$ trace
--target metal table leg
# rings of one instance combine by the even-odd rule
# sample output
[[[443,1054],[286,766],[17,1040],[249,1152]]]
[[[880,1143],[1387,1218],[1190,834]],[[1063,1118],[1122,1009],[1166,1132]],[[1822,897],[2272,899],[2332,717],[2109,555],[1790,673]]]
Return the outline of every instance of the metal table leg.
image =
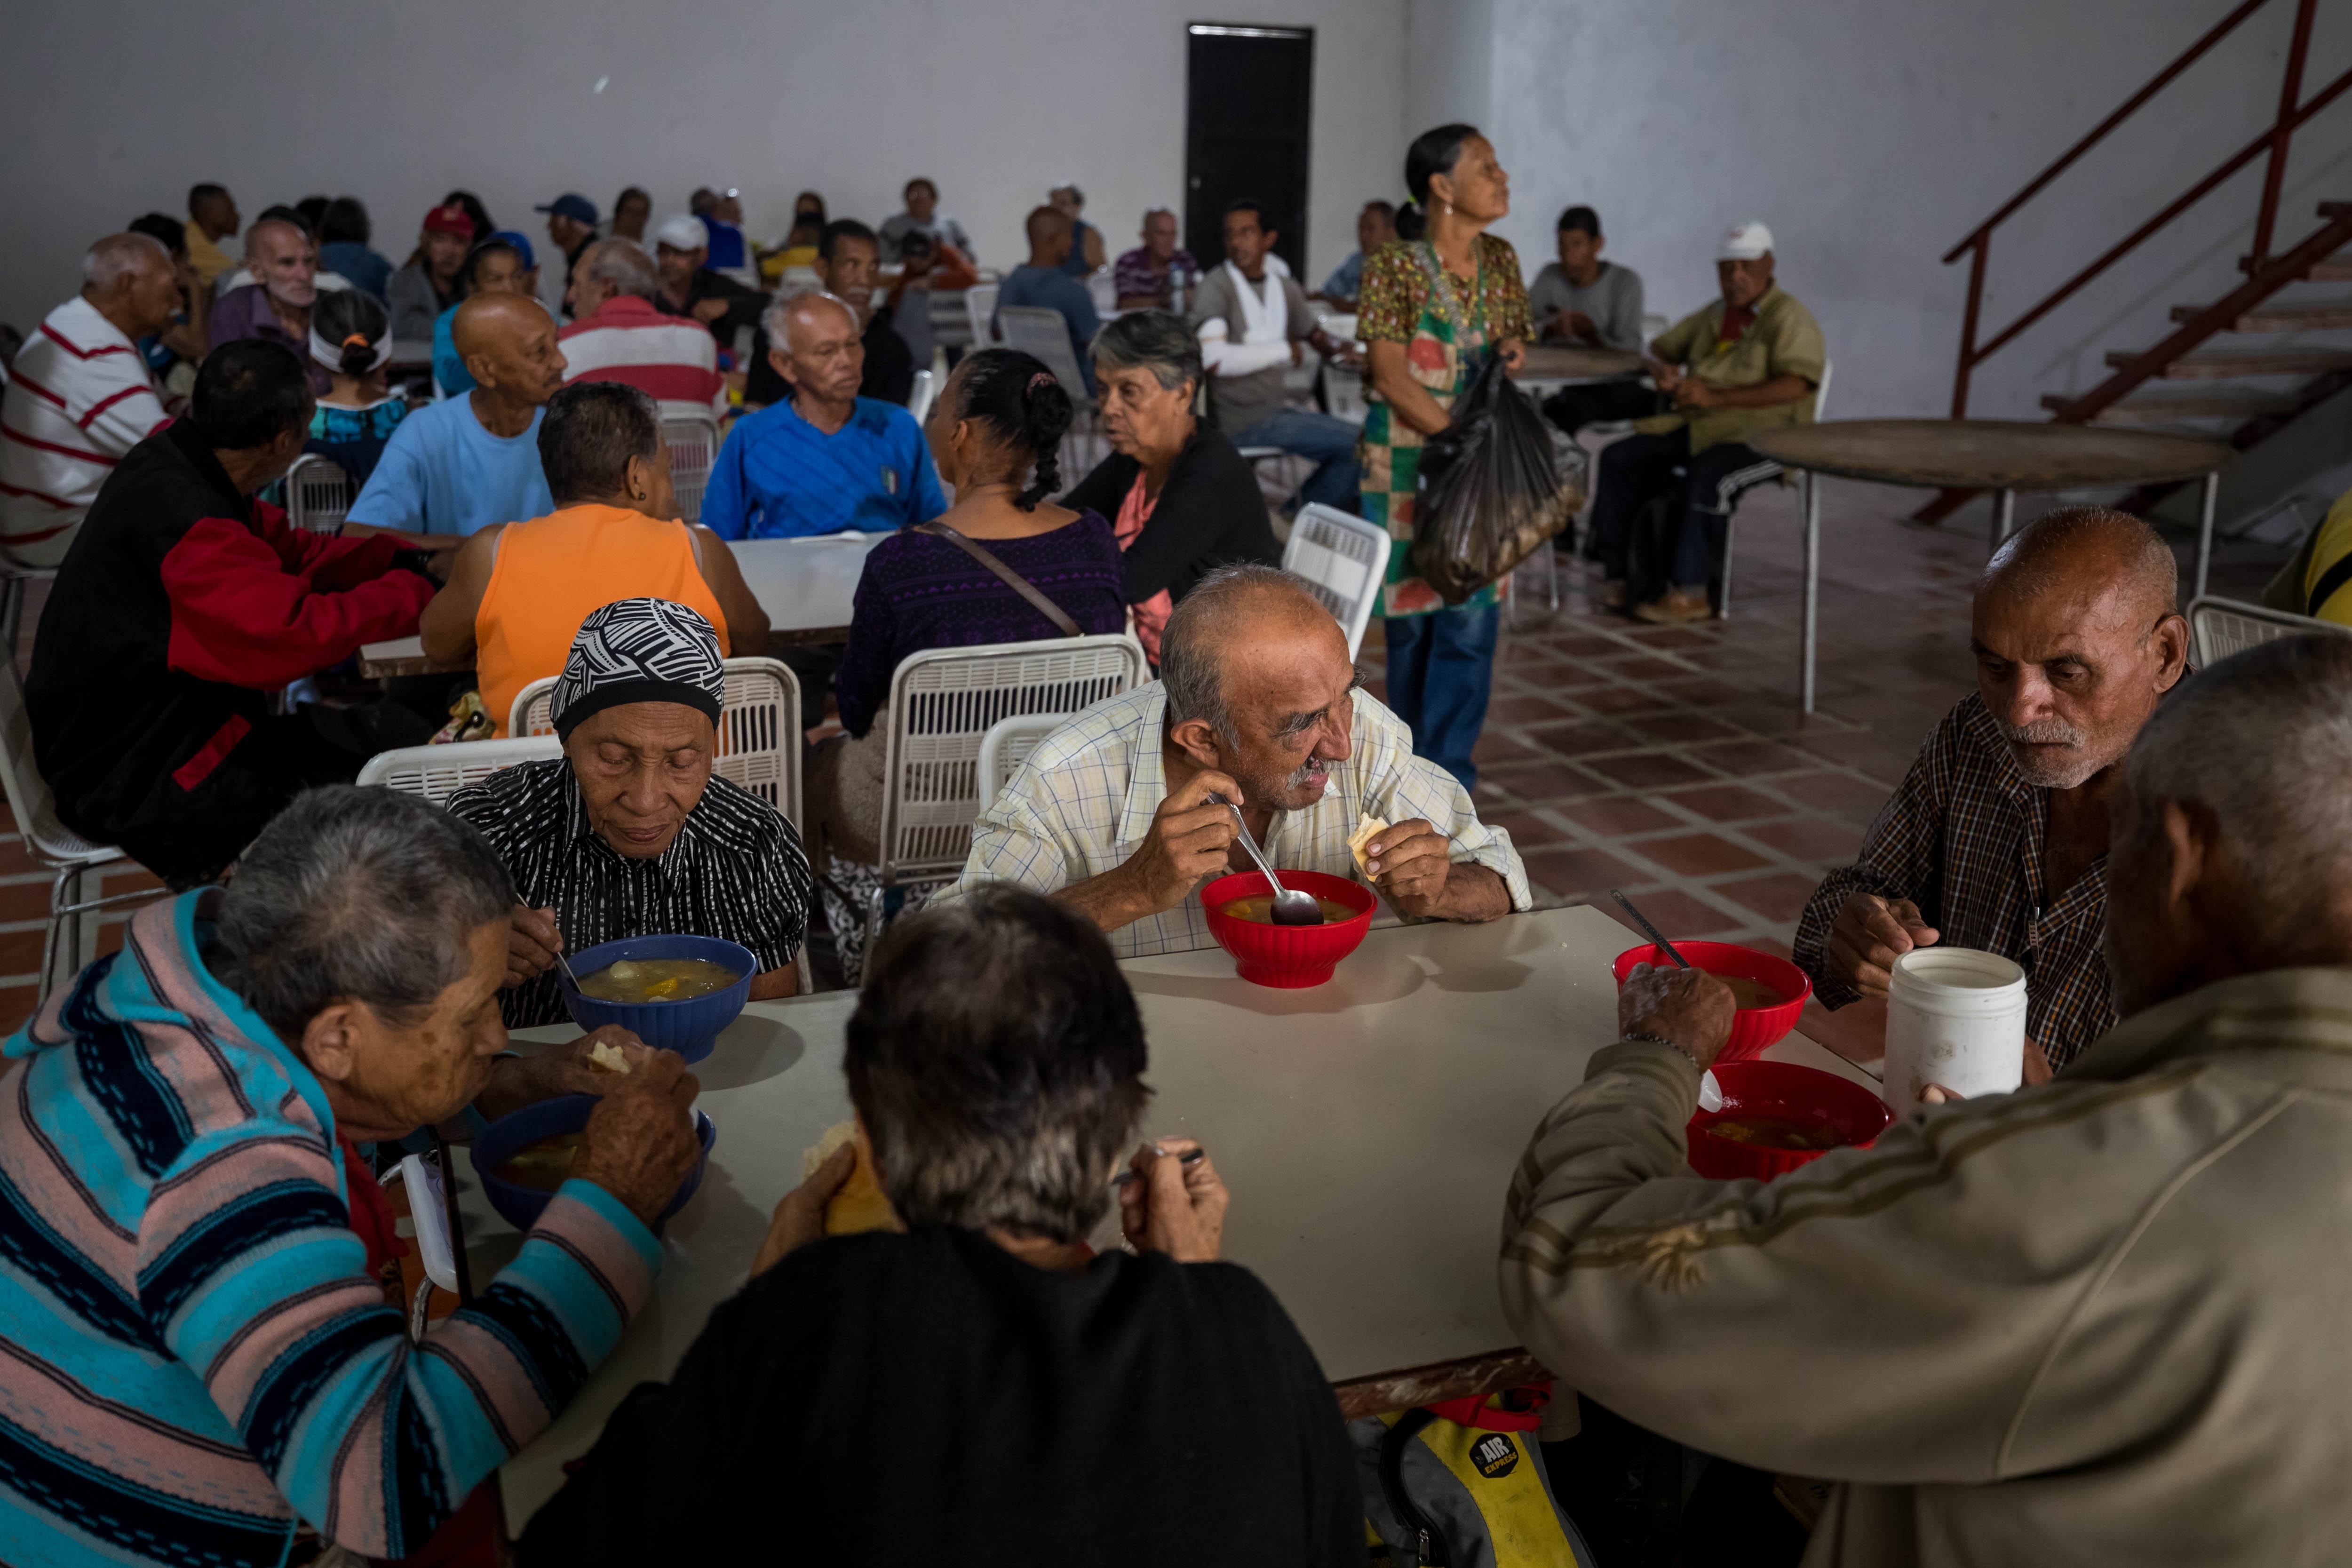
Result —
[[[1803,517],[1802,547],[1804,578],[1801,613],[1801,710],[1808,715],[1815,710],[1815,663],[1818,613],[1820,521],[1818,479],[1811,470],[1801,470]]]
[[[2004,489],[1997,493],[1989,554],[1998,551],[2014,531],[2015,510],[2015,490]]]
[[[2205,595],[2212,550],[2218,499],[2219,473],[2217,469],[2207,473],[2201,481],[2200,521],[2195,564],[2193,598]]]

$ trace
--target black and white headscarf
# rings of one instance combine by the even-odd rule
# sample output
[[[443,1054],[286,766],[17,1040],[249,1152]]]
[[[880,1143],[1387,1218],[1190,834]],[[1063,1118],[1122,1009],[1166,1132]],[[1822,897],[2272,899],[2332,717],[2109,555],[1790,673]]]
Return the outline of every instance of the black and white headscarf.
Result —
[[[647,597],[617,601],[595,610],[583,622],[551,697],[551,718],[559,738],[567,739],[579,723],[600,710],[623,704],[651,701],[680,703],[699,709],[716,722],[722,710],[725,689],[723,662],[714,627],[693,608],[669,601]]]

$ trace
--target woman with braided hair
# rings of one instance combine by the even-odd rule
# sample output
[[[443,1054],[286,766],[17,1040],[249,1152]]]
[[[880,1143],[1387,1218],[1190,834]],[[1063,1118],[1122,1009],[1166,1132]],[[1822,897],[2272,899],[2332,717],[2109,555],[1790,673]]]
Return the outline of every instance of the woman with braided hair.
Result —
[[[840,719],[849,739],[821,746],[810,772],[810,818],[824,878],[845,977],[854,981],[865,913],[862,897],[873,881],[884,744],[877,724],[899,662],[923,649],[1119,633],[1127,624],[1123,561],[1112,524],[1099,511],[1060,507],[1045,499],[1062,489],[1058,451],[1074,413],[1069,397],[1044,362],[1016,350],[992,347],[965,356],[932,406],[925,435],[940,479],[956,498],[943,515],[885,539],[868,553],[855,600],[850,637],[835,681]]]

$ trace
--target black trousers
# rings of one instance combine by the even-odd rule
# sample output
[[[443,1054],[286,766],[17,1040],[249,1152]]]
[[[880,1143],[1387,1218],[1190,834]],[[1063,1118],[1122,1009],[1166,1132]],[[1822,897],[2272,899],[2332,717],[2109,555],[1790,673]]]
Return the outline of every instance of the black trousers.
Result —
[[[1645,504],[1662,493],[1675,497],[1678,530],[1671,581],[1686,591],[1703,588],[1720,571],[1729,517],[1745,489],[1780,476],[1780,466],[1743,443],[1722,441],[1692,457],[1687,426],[1661,434],[1630,436],[1602,449],[1598,468],[1591,522],[1605,578],[1618,582],[1628,578],[1630,544],[1636,517]]]
[[[1643,418],[1667,411],[1659,394],[1652,387],[1633,379],[1594,383],[1564,387],[1544,402],[1541,412],[1564,433],[1572,436],[1587,425]]]

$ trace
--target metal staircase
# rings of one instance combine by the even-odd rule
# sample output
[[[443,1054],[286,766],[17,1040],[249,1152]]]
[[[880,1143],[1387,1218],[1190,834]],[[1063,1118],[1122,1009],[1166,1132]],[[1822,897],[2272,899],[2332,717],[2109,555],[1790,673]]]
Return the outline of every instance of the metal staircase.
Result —
[[[2284,292],[2306,284],[2352,281],[2352,202],[2322,202],[2319,226],[2283,253],[2272,248],[2288,153],[2294,132],[2352,87],[2352,69],[2305,99],[2301,83],[2318,0],[2298,0],[2274,122],[2174,201],[2005,328],[1979,342],[1979,315],[1993,234],[2056,177],[2270,1],[2245,1],[1964,238],[1943,258],[1948,265],[1968,255],[1971,265],[1951,416],[1965,418],[1973,368],[2009,343],[2257,158],[2267,157],[2252,254],[2239,258],[2247,280],[2218,301],[2173,307],[2175,330],[2151,347],[2114,351],[2105,356],[2112,374],[2084,393],[2047,395],[2040,400],[2056,423],[2151,426],[2221,425],[2228,443],[2242,450],[2259,444],[2309,409],[2352,386],[2352,349],[2326,346],[2262,347],[2263,339],[2299,331],[2352,329],[2352,297],[2306,298]],[[1922,522],[1940,521],[1975,492],[1947,490],[1914,515]],[[2169,486],[2134,493],[2125,509],[2142,510]],[[2166,394],[2150,384],[2200,382],[2195,391]],[[2280,378],[2307,378],[2287,391],[2276,389]]]

